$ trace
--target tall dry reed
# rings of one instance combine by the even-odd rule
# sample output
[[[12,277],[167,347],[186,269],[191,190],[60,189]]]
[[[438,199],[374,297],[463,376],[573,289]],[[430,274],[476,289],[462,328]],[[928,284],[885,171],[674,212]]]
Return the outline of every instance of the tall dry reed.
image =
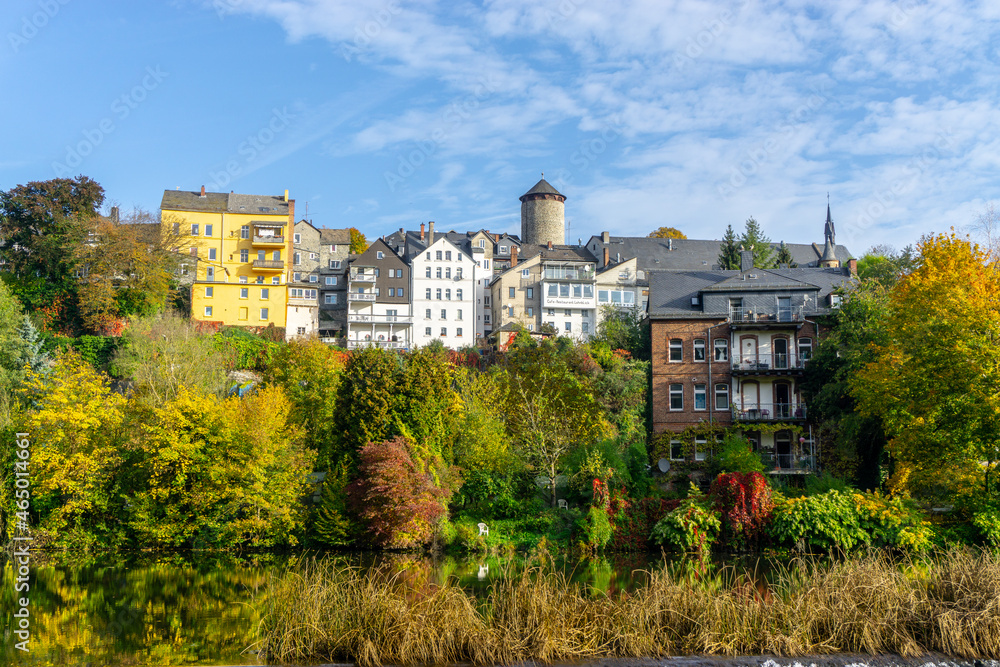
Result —
[[[454,583],[414,585],[384,570],[365,571],[314,560],[273,580],[261,602],[260,651],[267,660],[287,663],[301,661],[354,661],[361,665],[454,663],[501,664],[527,660],[548,661],[601,657],[631,657],[694,654],[746,655],[767,653],[788,656],[836,652],[913,655],[933,651],[964,657],[1000,658],[1000,556],[959,550],[934,559],[898,562],[878,553],[834,563],[797,561],[783,568],[772,585],[763,590],[734,568],[707,575],[675,567],[652,573],[646,587],[613,597],[594,595],[559,572],[536,567],[498,579],[483,598],[474,598]]]

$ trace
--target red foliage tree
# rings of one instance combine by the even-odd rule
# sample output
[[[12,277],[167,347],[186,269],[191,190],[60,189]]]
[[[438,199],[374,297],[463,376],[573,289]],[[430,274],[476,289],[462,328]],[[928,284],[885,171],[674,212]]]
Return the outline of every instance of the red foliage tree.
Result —
[[[746,548],[758,541],[773,512],[774,506],[770,485],[762,474],[756,472],[720,474],[712,484],[710,493],[723,516],[723,539],[727,541],[731,548]]]
[[[653,528],[660,519],[679,505],[680,500],[667,500],[656,498],[646,498],[630,501],[622,494],[616,494],[612,496],[609,510],[614,516],[613,522],[614,528],[612,539],[607,548],[612,551],[632,551],[637,552],[646,551],[654,547],[649,538]]]
[[[398,437],[383,442],[369,443],[360,450],[359,479],[347,487],[348,498],[354,512],[365,522],[374,543],[385,548],[410,548],[430,542],[435,524],[445,513],[448,491],[436,485],[431,475],[422,469],[415,460],[405,439]]]

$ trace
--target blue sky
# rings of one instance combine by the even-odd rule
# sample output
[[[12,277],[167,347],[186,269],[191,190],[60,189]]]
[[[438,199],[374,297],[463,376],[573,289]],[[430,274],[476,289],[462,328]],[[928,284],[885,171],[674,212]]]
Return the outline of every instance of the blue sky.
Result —
[[[967,228],[1000,192],[998,2],[848,0],[833,2],[614,0],[498,0],[475,2],[419,0],[179,0],[163,1],[5,0],[3,17],[0,190],[30,181],[83,173],[101,182],[112,202],[156,210],[164,188],[279,194],[286,188],[318,227],[358,226],[369,238],[434,219],[440,229],[519,230],[519,197],[541,174],[568,197],[569,240],[602,232],[640,236],[661,225],[677,226],[691,238],[717,238],[753,214],[773,241],[820,242],[828,191],[840,241],[858,254],[877,242],[903,247],[925,233]]]

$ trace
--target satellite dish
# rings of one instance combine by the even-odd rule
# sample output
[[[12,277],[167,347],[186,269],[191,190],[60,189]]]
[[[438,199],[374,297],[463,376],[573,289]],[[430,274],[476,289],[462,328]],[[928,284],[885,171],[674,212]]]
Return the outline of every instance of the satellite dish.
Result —
[[[670,470],[670,462],[665,458],[661,458],[658,462],[658,467],[660,471],[665,473]]]

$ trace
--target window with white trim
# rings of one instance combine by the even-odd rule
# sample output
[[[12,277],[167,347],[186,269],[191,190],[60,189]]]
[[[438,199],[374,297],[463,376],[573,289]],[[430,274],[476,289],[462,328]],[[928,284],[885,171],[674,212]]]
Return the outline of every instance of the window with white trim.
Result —
[[[695,362],[703,362],[706,360],[705,351],[705,339],[695,339],[693,342],[693,358]]]
[[[698,383],[694,385],[694,410],[700,411],[707,410],[707,393],[705,384]]]
[[[681,339],[671,339],[669,342],[669,362],[679,362],[683,361],[683,343]]]
[[[669,385],[669,409],[672,411],[678,411],[683,410],[683,385],[678,383]]]
[[[729,394],[729,385],[724,383],[719,383],[715,385],[715,406],[717,410],[728,410],[730,405]]]

